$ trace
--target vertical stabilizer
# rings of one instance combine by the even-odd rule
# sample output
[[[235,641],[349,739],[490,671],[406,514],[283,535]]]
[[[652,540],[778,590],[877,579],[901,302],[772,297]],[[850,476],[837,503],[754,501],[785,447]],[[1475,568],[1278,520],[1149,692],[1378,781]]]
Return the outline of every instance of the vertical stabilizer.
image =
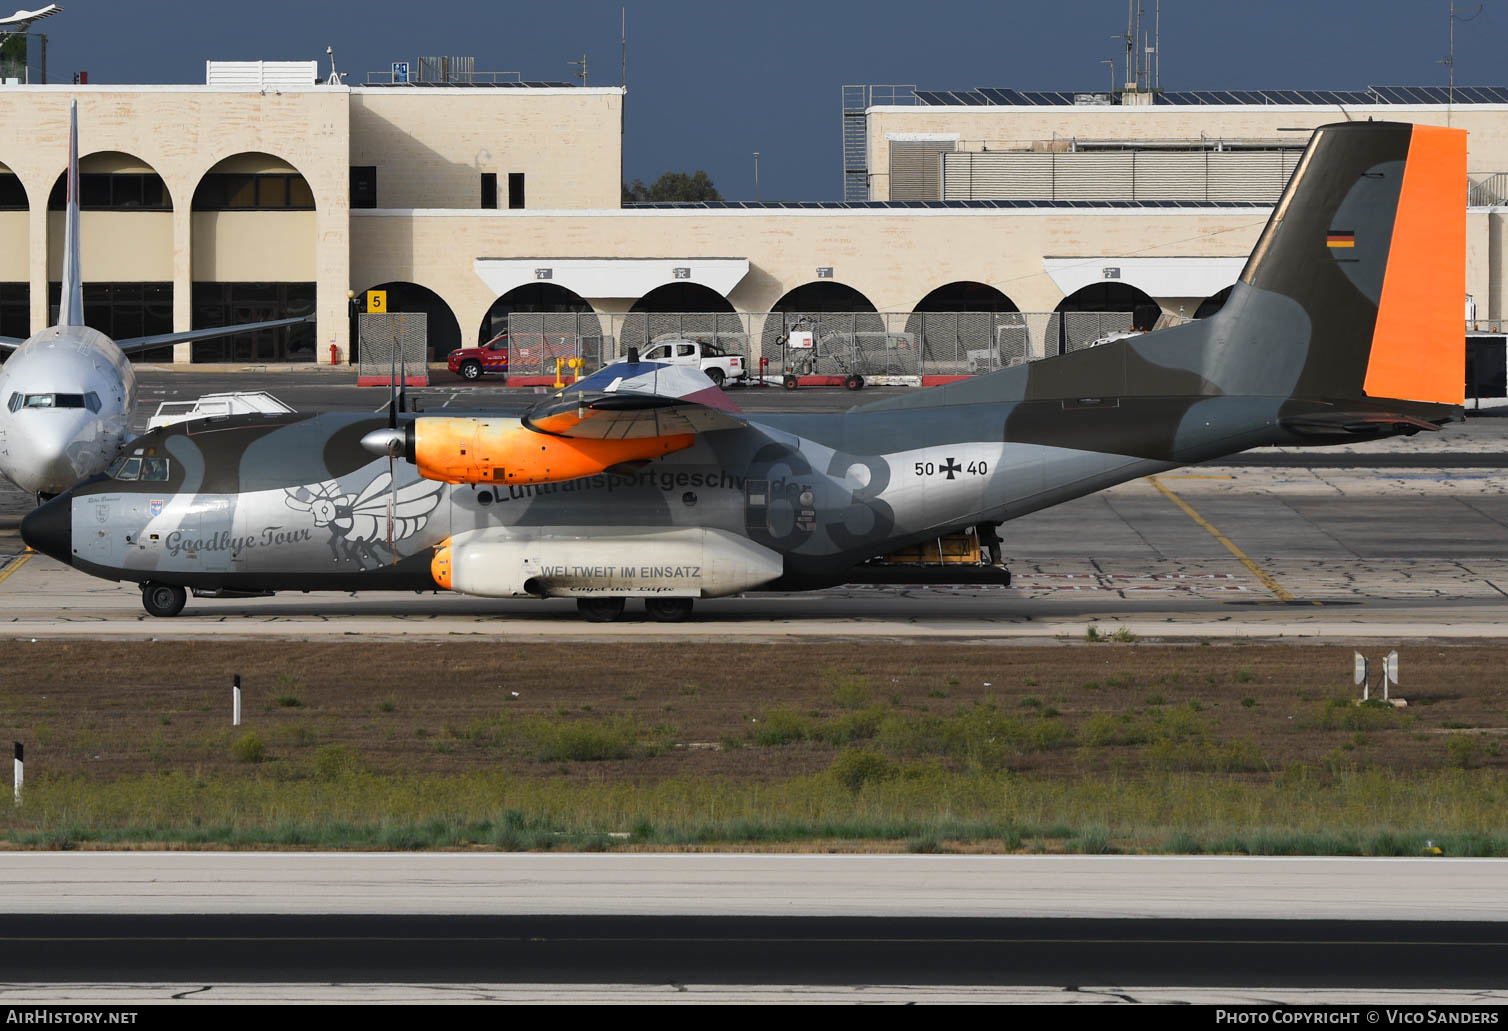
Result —
[[[77,101],[72,101],[70,111],[69,154],[66,189],[67,194],[59,324],[66,326],[79,326],[84,325],[80,268],[79,237],[79,181],[77,125]]]

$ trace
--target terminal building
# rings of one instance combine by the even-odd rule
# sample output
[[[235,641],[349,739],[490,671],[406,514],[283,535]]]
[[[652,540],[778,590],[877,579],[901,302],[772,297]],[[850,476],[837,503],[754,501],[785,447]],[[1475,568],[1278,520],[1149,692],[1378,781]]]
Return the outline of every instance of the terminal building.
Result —
[[[85,319],[115,337],[315,313],[313,325],[167,348],[148,359],[177,362],[349,362],[358,348],[351,297],[384,288],[390,311],[424,313],[430,360],[509,332],[518,371],[563,354],[602,360],[655,337],[695,335],[781,364],[787,331],[802,324],[816,328],[824,371],[975,372],[1091,344],[1104,336],[1210,314],[1236,278],[1314,125],[1372,117],[1468,129],[1466,330],[1502,352],[1504,203],[1508,201],[1508,89],[1377,87],[1351,91],[1049,93],[994,89],[936,93],[905,86],[843,88],[841,140],[832,139],[834,173],[842,154],[843,202],[622,204],[623,88],[520,82],[319,83],[315,62],[209,63],[203,85],[0,85],[0,335],[23,336],[52,322],[57,304],[69,101],[79,101]]]

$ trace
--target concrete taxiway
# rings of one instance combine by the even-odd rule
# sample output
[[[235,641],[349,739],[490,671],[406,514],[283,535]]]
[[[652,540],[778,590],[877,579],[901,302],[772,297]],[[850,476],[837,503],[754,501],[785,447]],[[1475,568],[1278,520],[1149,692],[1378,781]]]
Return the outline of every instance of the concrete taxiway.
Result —
[[[1478,1005],[1508,1001],[1500,973],[1508,938],[1508,905],[1498,888],[1508,864],[1493,860],[987,856],[447,854],[12,853],[0,857],[6,891],[0,1004],[70,1001],[119,1005],[164,1001],[915,1002],[972,1001]]]
[[[140,852],[0,853],[0,876],[7,888],[1,909],[10,914],[80,914],[154,916],[219,914],[330,915],[721,917],[1193,920],[1332,920],[1508,923],[1508,860],[1438,858],[1311,858],[1261,857],[486,853],[460,854]]]

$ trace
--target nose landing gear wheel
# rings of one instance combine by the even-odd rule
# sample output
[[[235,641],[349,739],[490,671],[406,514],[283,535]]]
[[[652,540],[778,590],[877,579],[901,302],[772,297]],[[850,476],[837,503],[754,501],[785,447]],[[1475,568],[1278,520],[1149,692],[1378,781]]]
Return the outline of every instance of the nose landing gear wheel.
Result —
[[[586,620],[592,622],[609,622],[618,620],[622,616],[625,606],[625,599],[621,597],[596,597],[592,598],[579,598],[577,602],[578,613]]]
[[[650,598],[645,601],[646,612],[652,620],[659,622],[682,622],[690,617],[693,607],[693,598]]]
[[[150,581],[142,585],[142,597],[143,605],[147,613],[155,617],[172,617],[180,613],[185,606],[187,597],[186,589],[180,586],[170,585]]]

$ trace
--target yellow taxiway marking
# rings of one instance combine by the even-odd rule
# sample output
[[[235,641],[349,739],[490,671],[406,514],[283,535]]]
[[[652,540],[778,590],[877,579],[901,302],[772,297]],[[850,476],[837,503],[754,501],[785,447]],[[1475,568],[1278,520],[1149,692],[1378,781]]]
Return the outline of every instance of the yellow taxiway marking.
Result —
[[[27,550],[9,562],[0,572],[0,583],[2,583],[7,579],[31,558],[35,554],[29,547]]]
[[[1148,476],[1147,480],[1157,489],[1171,500],[1198,525],[1209,533],[1223,545],[1270,591],[1281,601],[1288,602],[1296,601],[1295,597],[1281,586],[1273,577],[1260,567],[1214,526],[1201,516],[1186,502],[1160,481],[1157,476]]]

